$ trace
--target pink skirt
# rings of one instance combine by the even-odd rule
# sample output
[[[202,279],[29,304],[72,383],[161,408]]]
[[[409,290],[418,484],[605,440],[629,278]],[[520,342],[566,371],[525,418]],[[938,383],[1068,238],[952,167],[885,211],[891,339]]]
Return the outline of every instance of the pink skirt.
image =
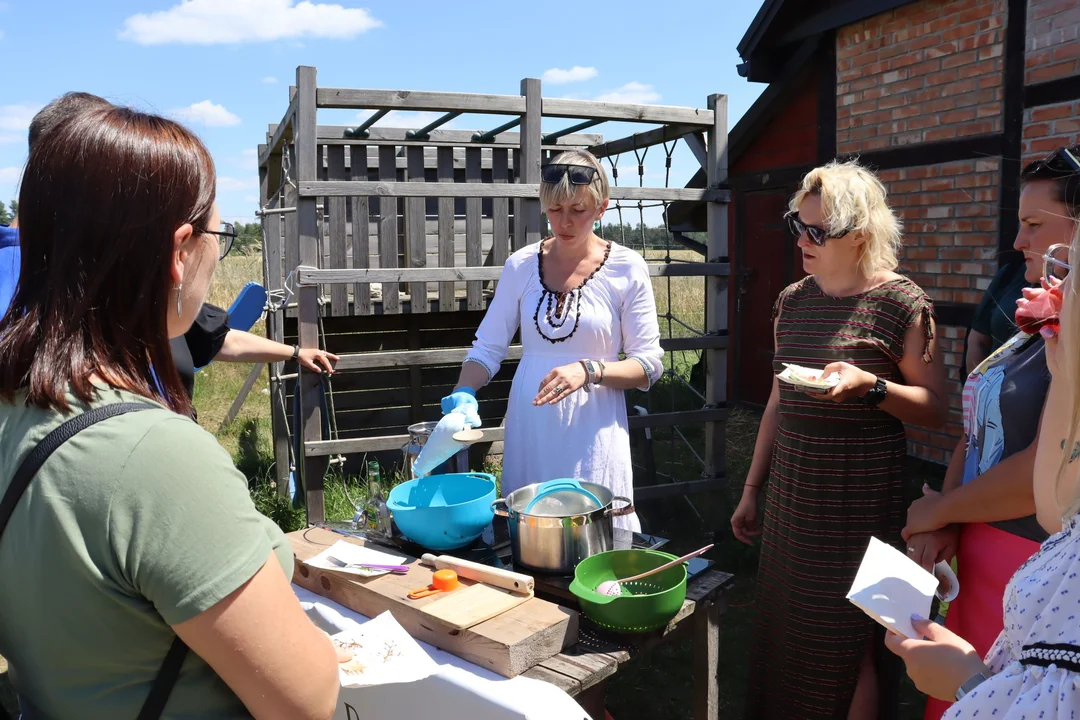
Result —
[[[961,533],[957,558],[958,578],[960,582],[960,594],[948,607],[945,626],[973,645],[980,656],[985,657],[1003,628],[1003,599],[1006,587],[1014,572],[1040,548],[1039,543],[1017,536],[984,523],[964,524]],[[929,698],[923,720],[939,720],[952,703]]]

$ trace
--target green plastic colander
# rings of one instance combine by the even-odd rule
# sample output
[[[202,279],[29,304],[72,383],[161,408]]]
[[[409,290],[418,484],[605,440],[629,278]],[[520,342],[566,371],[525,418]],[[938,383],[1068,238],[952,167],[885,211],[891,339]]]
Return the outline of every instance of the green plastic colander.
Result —
[[[596,589],[602,582],[635,576],[679,558],[675,555],[651,550],[628,549],[610,551],[591,556],[580,562],[575,569],[575,576],[568,589],[579,599],[582,610],[589,619],[605,629],[625,633],[644,633],[664,627],[679,611],[685,601],[687,577],[686,563],[680,564],[641,580],[623,584],[623,595],[610,596],[597,593]]]

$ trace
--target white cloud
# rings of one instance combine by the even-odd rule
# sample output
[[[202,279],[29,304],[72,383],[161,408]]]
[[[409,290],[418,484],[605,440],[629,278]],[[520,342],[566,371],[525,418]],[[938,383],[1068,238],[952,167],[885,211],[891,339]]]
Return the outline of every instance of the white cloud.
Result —
[[[247,177],[239,178],[227,176],[217,176],[217,188],[219,192],[240,191],[250,190],[258,187],[258,180],[254,177]]]
[[[126,18],[118,37],[143,45],[174,44],[193,44],[200,45],[260,42],[307,37],[339,39],[351,39],[383,24],[363,9],[349,8],[336,4],[289,0],[183,0],[165,11],[136,14]]]
[[[182,121],[200,123],[210,127],[217,127],[234,126],[241,123],[240,117],[229,111],[222,105],[213,103],[208,99],[183,108],[177,108],[170,111],[171,115]]]
[[[34,115],[43,107],[41,103],[23,103],[0,106],[0,130],[7,131],[26,132]]]
[[[424,111],[398,111],[394,110],[383,117],[377,122],[376,127],[418,129],[426,126],[435,120],[443,116],[443,113]],[[362,123],[374,114],[374,111],[366,110],[357,114],[357,122]],[[448,129],[456,127],[455,121],[451,121],[438,127],[440,129]]]
[[[619,88],[600,95],[594,99],[601,102],[643,104],[655,103],[661,99],[661,95],[655,90],[653,86],[635,81],[631,81]]]
[[[277,84],[278,82],[277,78],[272,76],[267,76],[262,78],[262,83],[267,84]]]
[[[591,79],[597,76],[598,72],[595,67],[590,67],[574,66],[568,70],[557,68],[552,68],[545,71],[542,77],[543,82],[553,84],[558,84],[579,82]]]

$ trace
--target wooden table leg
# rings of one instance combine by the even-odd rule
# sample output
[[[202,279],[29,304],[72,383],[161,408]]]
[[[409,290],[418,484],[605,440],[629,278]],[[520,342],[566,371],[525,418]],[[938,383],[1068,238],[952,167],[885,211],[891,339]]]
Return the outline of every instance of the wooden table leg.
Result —
[[[583,708],[592,720],[604,720],[606,715],[605,703],[607,680],[603,680],[582,692],[573,699]]]
[[[723,609],[722,603],[710,602],[706,607],[704,603],[699,604],[693,615],[693,637],[692,642],[693,664],[693,720],[717,720],[719,711],[719,688],[718,684],[719,646],[719,617]]]

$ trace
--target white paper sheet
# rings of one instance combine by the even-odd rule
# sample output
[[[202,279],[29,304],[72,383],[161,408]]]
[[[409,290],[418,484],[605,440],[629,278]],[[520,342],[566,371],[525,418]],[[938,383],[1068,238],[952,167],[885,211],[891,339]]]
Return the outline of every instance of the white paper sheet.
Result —
[[[438,672],[440,668],[394,618],[390,612],[386,611],[361,626],[349,629],[332,636],[335,645],[353,652],[352,660],[339,665],[339,674],[342,687],[364,687],[376,685],[415,682]]]
[[[932,599],[939,583],[937,578],[898,550],[872,537],[847,598],[871,617],[888,629],[910,638],[920,637],[911,623],[911,615],[929,618]]]
[[[304,563],[314,567],[367,577],[373,577],[388,573],[388,570],[370,570],[357,567],[342,568],[330,562],[326,557],[334,557],[346,563],[372,563],[386,565],[400,565],[406,562],[407,556],[392,554],[342,541],[337,541],[334,545]]]

